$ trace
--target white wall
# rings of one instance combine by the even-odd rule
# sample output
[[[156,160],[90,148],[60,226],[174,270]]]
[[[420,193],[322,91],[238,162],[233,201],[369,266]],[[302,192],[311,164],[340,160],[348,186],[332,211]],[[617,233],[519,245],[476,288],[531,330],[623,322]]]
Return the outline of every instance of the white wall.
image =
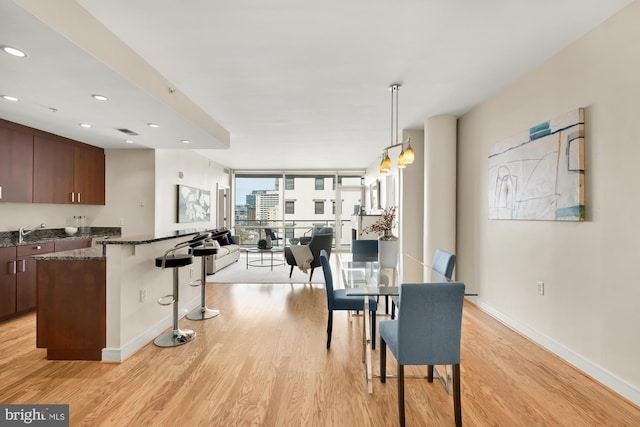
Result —
[[[24,226],[29,228],[45,222],[47,229],[60,228],[70,225],[75,225],[72,217],[75,215],[84,215],[86,218],[85,226],[118,226],[115,224],[110,224],[96,223],[96,218],[100,213],[103,207],[101,206],[77,205],[45,204],[21,203],[14,203],[2,202],[0,205],[0,231],[15,231]]]
[[[640,320],[640,229],[638,225],[640,168],[636,167],[640,152],[635,124],[640,114],[640,49],[636,46],[640,36],[640,2],[634,2],[620,13],[592,31],[522,79],[461,118],[458,129],[458,256],[457,273],[470,289],[478,292],[480,305],[636,403],[640,405],[640,370],[637,365],[640,346],[637,331]],[[578,107],[585,107],[586,135],[586,223],[487,220],[487,157],[493,144],[535,124]],[[545,281],[545,296],[538,296],[536,281]]]
[[[154,233],[155,183],[155,159],[154,150],[148,149],[113,149],[105,150],[106,168],[106,205],[96,215],[92,223],[97,226],[121,226],[123,236],[150,234]]]
[[[155,150],[155,233],[163,233],[186,229],[209,227],[215,228],[217,210],[215,209],[216,203],[216,183],[229,186],[229,177],[222,166],[209,159],[189,150]],[[177,184],[185,185],[210,191],[212,207],[211,220],[207,222],[177,223]],[[179,177],[182,171],[183,177]]]

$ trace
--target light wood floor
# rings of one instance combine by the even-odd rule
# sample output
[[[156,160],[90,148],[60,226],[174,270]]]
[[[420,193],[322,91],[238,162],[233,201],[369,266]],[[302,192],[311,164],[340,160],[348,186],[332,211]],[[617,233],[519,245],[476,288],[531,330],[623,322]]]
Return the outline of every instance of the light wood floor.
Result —
[[[361,367],[361,318],[355,317],[351,323],[345,312],[335,312],[332,350],[325,349],[327,311],[324,288],[317,285],[279,285],[213,284],[208,287],[209,306],[223,311],[217,318],[199,322],[182,319],[180,325],[197,330],[197,339],[183,346],[167,349],[148,345],[121,364],[86,362],[46,361],[44,350],[35,348],[35,315],[31,314],[0,324],[0,403],[70,404],[71,426],[397,426],[397,381],[391,377],[384,386],[376,378],[372,395],[366,394]],[[640,426],[640,410],[482,312],[472,304],[466,303],[464,310],[462,348],[462,400],[463,424],[469,426]],[[418,379],[406,381],[407,426],[450,426],[454,424],[452,402],[440,384]],[[395,372],[395,358],[388,354],[389,371]],[[377,371],[378,349],[373,354]]]

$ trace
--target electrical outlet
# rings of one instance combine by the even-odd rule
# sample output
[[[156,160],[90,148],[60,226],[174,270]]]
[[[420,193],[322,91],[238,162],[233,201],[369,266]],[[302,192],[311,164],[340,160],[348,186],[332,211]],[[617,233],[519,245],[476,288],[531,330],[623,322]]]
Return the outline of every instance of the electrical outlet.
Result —
[[[146,302],[147,290],[145,289],[140,289],[139,292],[139,302],[143,303]]]
[[[540,281],[537,281],[537,291],[539,295],[544,295],[544,282]]]
[[[124,226],[124,218],[120,218],[119,220],[119,224],[120,226]]]

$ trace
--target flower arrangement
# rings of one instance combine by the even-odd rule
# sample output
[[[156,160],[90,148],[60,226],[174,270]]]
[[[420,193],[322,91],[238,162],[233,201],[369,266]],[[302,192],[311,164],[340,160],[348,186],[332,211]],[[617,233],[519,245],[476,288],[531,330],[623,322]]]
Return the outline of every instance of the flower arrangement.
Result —
[[[381,234],[379,233],[384,233],[384,237],[388,237],[392,236],[392,230],[396,223],[396,206],[390,206],[392,207],[385,208],[380,218],[374,223],[362,230],[366,233],[371,232]]]

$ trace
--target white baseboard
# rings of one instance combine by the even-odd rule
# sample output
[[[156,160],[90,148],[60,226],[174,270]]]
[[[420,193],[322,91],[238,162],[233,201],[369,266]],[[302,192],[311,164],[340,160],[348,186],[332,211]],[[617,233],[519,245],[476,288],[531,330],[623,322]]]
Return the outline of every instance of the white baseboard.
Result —
[[[102,351],[102,362],[121,362],[133,354],[154,339],[169,327],[171,327],[173,323],[172,315],[170,314],[164,318],[122,347],[120,348],[104,348]],[[200,297],[195,297],[182,307],[195,307],[200,305]]]
[[[567,348],[541,333],[520,322],[513,319],[477,298],[468,298],[480,308],[506,325],[530,339],[564,360],[613,391],[636,405],[640,406],[640,389],[637,388],[571,350]]]

